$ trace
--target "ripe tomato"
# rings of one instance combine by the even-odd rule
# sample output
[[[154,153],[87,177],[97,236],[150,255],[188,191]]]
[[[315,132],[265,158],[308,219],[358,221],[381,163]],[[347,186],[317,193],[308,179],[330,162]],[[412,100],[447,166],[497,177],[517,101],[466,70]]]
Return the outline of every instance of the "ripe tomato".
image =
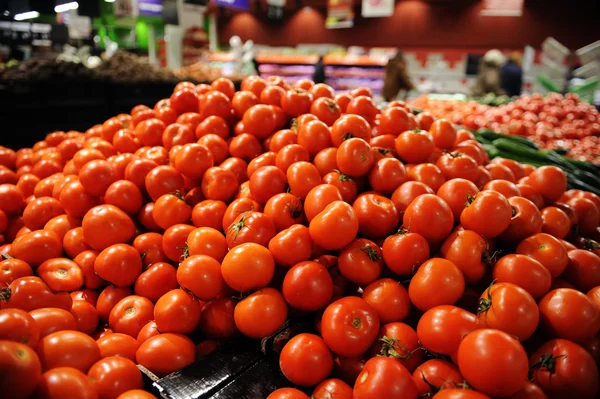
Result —
[[[580,233],[584,235],[593,233],[600,223],[600,211],[593,201],[586,198],[581,197],[579,198],[572,198],[566,203],[571,206],[577,215],[578,223],[577,225]]]
[[[423,362],[424,355],[415,330],[407,324],[399,322],[394,322],[383,325],[380,329],[377,342],[372,348],[370,353],[394,358],[398,359],[403,366],[406,367],[409,372],[413,372],[419,364]]]
[[[443,119],[439,119],[434,121],[430,127],[429,131],[433,137],[434,143],[437,148],[449,150],[452,149],[456,141],[457,134],[456,129],[448,120]]]
[[[276,332],[285,321],[287,317],[288,310],[284,299],[278,290],[271,288],[264,288],[243,299],[235,306],[234,315],[235,324],[241,333],[249,337],[257,339],[266,337]]]
[[[539,301],[540,320],[540,324],[543,329],[552,336],[560,338],[568,339],[574,342],[584,342],[594,337],[600,329],[600,311],[589,297],[582,293],[574,289],[566,288],[560,288],[549,292]]]
[[[517,242],[527,237],[541,232],[543,222],[541,213],[535,204],[528,199],[517,196],[508,199],[513,211],[513,215],[510,223],[507,229],[501,234],[500,239],[511,242]]]
[[[401,160],[410,163],[419,163],[424,162],[432,155],[434,148],[434,144],[432,136],[428,132],[421,130],[412,130],[401,133],[397,138],[395,144],[395,150]]]
[[[597,366],[589,353],[580,346],[568,340],[562,339],[555,339],[546,342],[532,354],[529,360],[529,365],[532,371],[532,381],[540,386],[549,397],[556,398],[573,396],[580,398],[595,398],[599,388],[599,379]]]
[[[256,243],[243,243],[230,250],[223,260],[221,267],[222,276],[228,286],[239,292],[245,292],[250,290],[267,286],[274,274],[274,261],[273,257],[268,249]]]
[[[169,291],[159,298],[154,307],[154,318],[158,330],[162,333],[175,333],[188,334],[195,330],[199,322],[200,318],[201,307],[204,303],[198,300],[188,292],[182,289],[176,289]]]
[[[441,255],[455,264],[461,271],[467,284],[474,284],[480,281],[483,277],[486,270],[486,266],[494,260],[489,258],[489,249],[486,240],[473,231],[456,229],[444,242],[440,250]]]
[[[527,354],[523,348],[516,339],[501,331],[492,329],[480,329],[467,335],[460,344],[458,351],[458,364],[461,372],[469,384],[485,394],[496,396],[507,396],[518,392],[523,389],[527,377],[528,367]]]
[[[311,257],[313,250],[313,243],[308,229],[305,225],[295,224],[280,232],[270,240],[268,247],[274,259],[277,264],[286,267],[290,267],[300,262],[306,261]]]
[[[13,241],[11,249],[11,255],[25,262],[31,266],[39,266],[45,261],[52,258],[60,257],[62,250],[62,245],[57,234],[53,231],[37,230],[24,234]]]
[[[34,199],[34,200],[26,206],[23,212],[23,219],[25,223],[25,226],[31,230],[35,230],[42,229],[48,221],[57,216],[65,214],[59,201],[51,197],[43,197]]]
[[[337,187],[331,184],[320,184],[309,191],[304,202],[304,212],[309,223],[315,216],[325,209],[326,206],[335,201],[344,199]]]
[[[82,270],[77,263],[69,259],[63,258],[54,258],[44,262],[38,267],[37,272],[38,276],[54,291],[62,292],[63,291],[75,291],[82,287],[84,282]]]
[[[17,213],[22,209],[23,203],[25,197],[21,191],[17,186],[10,184],[0,184],[0,210],[1,210],[8,214]]]
[[[126,287],[134,284],[136,280],[142,271],[142,261],[139,252],[132,246],[125,244],[115,244],[105,249],[99,254],[94,263],[94,270],[99,277],[120,287]]]
[[[0,340],[6,340],[19,342],[32,348],[36,348],[38,342],[40,338],[40,328],[30,314],[25,311],[18,309],[2,309],[0,312]]]
[[[154,336],[143,342],[140,346],[136,353],[136,359],[137,363],[145,367],[158,376],[162,377],[189,365],[193,363],[195,359],[195,347],[192,341],[183,335],[170,333],[165,333]]]
[[[386,398],[391,398],[398,395],[401,392],[402,397],[408,399],[414,399],[418,397],[418,391],[416,385],[407,369],[397,360],[392,358],[381,356],[377,356],[366,362],[364,368],[358,376],[354,387],[353,394],[353,399]]]
[[[558,201],[565,192],[567,187],[566,175],[560,168],[553,166],[544,166],[537,169],[529,175],[527,184],[529,184],[543,196],[546,201],[553,202]]]
[[[33,272],[32,268],[25,262],[21,260],[14,258],[11,258],[0,261],[0,286],[4,287],[9,285],[13,281],[22,277],[32,276]]]
[[[192,255],[181,262],[177,270],[177,282],[182,288],[192,293],[195,297],[204,301],[210,300],[216,297],[223,287],[223,278],[221,274],[221,266],[218,261],[211,257],[206,255]]]
[[[341,273],[348,280],[362,286],[367,285],[375,281],[381,274],[383,270],[383,263],[381,250],[374,242],[367,239],[356,239],[341,250],[338,260],[338,266]]]
[[[266,399],[309,399],[309,397],[301,391],[297,389],[293,388],[281,388],[272,392]]]
[[[365,353],[375,340],[377,336],[379,327],[379,319],[376,312],[365,300],[355,297],[345,297],[334,302],[325,309],[322,319],[322,336],[329,348],[338,355],[348,357],[355,357]]]
[[[293,383],[302,386],[313,386],[322,381],[330,374],[333,367],[333,358],[331,353],[322,338],[312,334],[302,333],[289,340],[282,349],[279,362],[281,370],[285,377]]]
[[[359,223],[359,232],[365,236],[376,239],[386,237],[398,228],[399,219],[398,212],[392,201],[384,196],[373,193],[364,193],[357,198],[352,205]]]
[[[93,382],[95,388],[100,398],[115,398],[127,391],[133,389],[141,389],[143,386],[142,374],[133,361],[119,356],[111,356],[100,360],[93,365],[88,372],[88,376]]]
[[[542,232],[549,234],[559,239],[565,238],[571,227],[571,223],[569,218],[565,212],[559,208],[552,206],[543,209],[541,213],[542,219]]]
[[[159,261],[148,266],[146,270],[139,275],[135,282],[134,289],[135,294],[149,299],[154,303],[163,295],[169,291],[178,288],[179,285],[176,278],[177,270],[167,262]]]
[[[443,174],[447,179],[462,178],[471,181],[475,181],[478,175],[478,165],[476,161],[468,155],[462,153],[458,151],[444,154],[437,160],[436,164]]]
[[[325,249],[333,250],[334,249],[340,249],[347,245],[355,238],[358,231],[358,219],[355,212],[351,206],[342,201],[335,201],[325,207],[325,209],[312,219],[309,226],[309,231],[314,243]]]
[[[319,384],[312,393],[312,397],[315,399],[328,399],[332,398],[337,399],[352,399],[353,391],[351,387],[343,381],[339,379],[332,378],[324,381]]]
[[[210,227],[220,231],[222,227],[222,221],[228,206],[223,202],[218,200],[204,200],[195,205],[192,211],[192,215],[191,215],[194,226],[199,227]]]
[[[290,144],[285,146],[277,153],[276,160],[276,166],[282,170],[287,173],[288,168],[294,163],[302,161],[309,161],[309,154],[307,150],[303,147],[297,144]]]
[[[162,195],[178,191],[182,192],[184,183],[182,175],[173,167],[165,165],[160,165],[149,171],[145,178],[145,187],[152,200],[156,201]]]
[[[77,369],[82,372],[87,372],[92,365],[100,359],[100,352],[98,346],[92,337],[80,332],[67,330],[65,331],[58,331],[48,335],[41,339],[37,348],[37,352],[44,369],[48,370],[58,367],[72,367]]]
[[[403,216],[403,225],[407,227],[410,231],[421,235],[430,243],[438,243],[445,239],[451,231],[454,224],[454,220],[452,211],[448,205],[440,198],[432,194],[423,194],[414,199],[406,209]]]
[[[425,194],[434,194],[434,191],[427,185],[423,183],[415,181],[407,181],[399,186],[392,194],[391,199],[399,213],[404,212],[408,206],[414,199],[420,195]]]
[[[516,252],[530,257],[538,261],[549,270],[553,279],[561,275],[567,266],[569,259],[565,248],[559,240],[545,233],[538,233],[523,240],[516,248]]]
[[[331,277],[326,268],[318,263],[309,261],[299,262],[287,272],[283,281],[282,292],[287,303],[294,308],[303,311],[315,311],[324,307],[330,302],[333,294],[333,282]]]
[[[338,150],[336,154],[336,161],[340,171],[343,173],[353,177],[360,177],[366,175],[369,171],[374,163],[374,156],[370,146],[367,141],[359,138],[351,138],[346,140],[338,146]]]
[[[426,311],[436,306],[443,305],[452,305],[458,301],[463,295],[465,286],[465,280],[459,268],[453,262],[440,258],[432,258],[421,265],[411,279],[408,291],[411,302],[422,311]]]
[[[434,192],[440,188],[443,183],[445,183],[446,179],[440,170],[437,166],[431,163],[422,163],[424,164],[415,165],[410,168],[407,175],[409,179],[417,181],[425,184],[431,188]]]
[[[346,111],[349,114],[354,114],[359,115],[366,119],[370,124],[374,124],[376,118],[379,113],[379,111],[372,98],[371,97],[359,95],[359,96],[353,98],[348,105]]]
[[[394,158],[383,158],[376,162],[373,166],[368,175],[369,183],[372,189],[384,195],[388,195],[395,191],[406,179],[406,170],[402,162]]]
[[[401,133],[415,128],[412,124],[410,119],[406,110],[400,107],[390,107],[383,111],[379,120],[378,132],[382,135],[389,134],[395,137],[401,134]]]
[[[600,271],[600,257],[597,255],[589,251],[577,249],[568,252],[569,262],[563,276],[566,280],[572,283],[583,292],[586,292],[597,286],[600,286],[599,269]]]
[[[552,278],[549,270],[532,257],[518,254],[510,254],[501,258],[494,264],[493,273],[494,281],[501,283],[502,282],[510,283],[520,287],[529,293],[536,300],[542,297],[550,288]]]
[[[468,204],[461,214],[460,220],[465,229],[472,230],[478,234],[485,238],[494,238],[501,234],[510,224],[512,213],[510,204],[506,198],[501,194],[494,191],[482,191],[475,196],[473,200],[469,199]]]
[[[233,248],[238,245],[249,242],[253,242],[263,246],[267,246],[269,242],[276,234],[276,230],[272,218],[264,213],[251,211],[240,214],[226,230],[226,239],[229,248]]]
[[[97,344],[100,350],[101,357],[104,358],[115,356],[119,356],[135,362],[135,355],[139,345],[135,338],[125,334],[119,333],[112,333],[102,337],[97,340]]]
[[[47,371],[42,375],[35,393],[36,397],[51,399],[57,399],[67,397],[81,399],[94,399],[99,397],[94,386],[88,376],[80,371],[72,367],[58,367]]]
[[[368,122],[361,116],[348,113],[342,116],[336,120],[331,129],[331,136],[332,142],[335,147],[339,147],[345,140],[352,138],[360,138],[367,142],[371,141],[372,133],[371,128]]]
[[[118,301],[110,311],[110,315],[108,319],[110,328],[113,332],[126,334],[132,337],[136,337],[143,326],[153,319],[153,312],[154,306],[152,302],[147,298],[135,295],[129,295]]]
[[[93,248],[100,251],[112,245],[129,241],[133,236],[135,232],[135,227],[130,217],[118,208],[112,205],[99,205],[87,212],[83,219],[82,224],[84,238],[87,244]]]
[[[347,202],[351,202],[355,199],[357,195],[358,189],[356,181],[349,176],[342,173],[336,170],[328,173],[322,178],[322,182],[333,185],[337,187],[342,196],[343,200]],[[336,163],[337,166],[337,160]]]
[[[235,87],[233,83],[230,79],[221,77],[213,81],[211,85],[212,89],[216,90],[225,94],[231,99],[234,97],[235,89]]]
[[[382,247],[382,255],[385,262],[389,269],[395,273],[402,276],[412,276],[418,267],[429,258],[429,246],[426,240],[419,234],[415,233],[411,233],[404,229],[400,229],[397,234],[392,235],[385,240]]]
[[[539,312],[534,298],[526,291],[522,288],[510,283],[493,283],[481,296],[479,302],[478,315],[487,328],[494,328],[505,332],[515,337],[522,342],[528,339],[537,328],[539,320]],[[518,320],[515,320],[514,315],[516,311],[520,316]]]
[[[234,173],[226,169],[219,167],[210,167],[205,173],[202,180],[202,191],[206,198],[214,200],[229,201],[235,194],[238,185],[238,181]]]
[[[413,373],[412,376],[421,397],[428,394],[433,396],[440,391],[450,389],[464,382],[464,378],[461,374],[457,366],[450,362],[444,360],[434,359],[430,359],[419,365]]]
[[[184,251],[186,246],[185,244],[189,235],[194,229],[194,227],[186,224],[178,224],[168,228],[164,233],[163,237],[162,248],[168,259],[174,262],[178,262],[183,259]]]
[[[223,297],[219,297],[207,302],[202,309],[199,328],[205,335],[211,338],[229,338],[234,336],[237,332],[237,328],[234,319],[234,309],[237,303],[235,300]]]
[[[311,114],[316,116],[328,126],[332,126],[337,119],[342,115],[342,111],[339,105],[333,100],[329,98],[325,97],[321,97],[316,99],[311,105],[310,110]]]
[[[264,166],[257,169],[250,177],[250,188],[253,198],[261,204],[265,204],[270,198],[279,193],[285,192],[286,188],[286,176],[284,172],[275,166]]]
[[[2,378],[0,381],[0,388],[6,397],[15,398],[28,398],[34,391],[41,378],[41,372],[42,368],[39,359],[34,350],[24,344],[3,339],[0,343],[0,361],[2,373]]]
[[[68,293],[55,293],[38,277],[29,276],[17,279],[10,283],[7,287],[0,289],[0,296],[3,301],[3,308],[16,308],[28,311],[46,307],[54,307],[67,310],[71,310],[72,300]]]
[[[332,147],[332,142],[330,130],[327,124],[319,120],[310,121],[301,125],[298,130],[297,137],[297,143],[306,149],[312,159],[322,150]]]
[[[443,199],[450,207],[454,216],[455,223],[460,221],[460,216],[468,200],[468,196],[475,196],[478,192],[477,186],[470,181],[460,178],[456,178],[446,181],[437,191],[437,195]]]
[[[335,93],[332,87],[326,84],[322,83],[318,83],[310,87],[310,92],[313,96],[315,100],[322,97],[333,98],[335,94]]]
[[[417,326],[417,334],[420,341],[425,349],[438,353],[454,356],[464,336],[471,332],[483,327],[479,319],[473,314],[463,309],[454,306],[442,305],[433,308],[425,312],[421,317]]]

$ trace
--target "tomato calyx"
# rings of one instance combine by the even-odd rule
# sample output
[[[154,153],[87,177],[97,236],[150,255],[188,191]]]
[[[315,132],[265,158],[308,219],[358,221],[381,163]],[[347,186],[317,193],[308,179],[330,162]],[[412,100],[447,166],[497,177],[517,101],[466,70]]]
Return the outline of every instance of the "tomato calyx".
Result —
[[[245,213],[238,222],[235,222],[231,224],[227,230],[227,233],[233,231],[234,238],[233,240],[234,244],[241,230],[241,229],[245,227],[245,222],[246,220],[249,216]]]
[[[589,251],[595,251],[595,250],[600,248],[600,244],[593,240],[592,239],[584,238],[583,243],[583,248]]]
[[[178,247],[179,250],[180,248],[183,252],[180,258],[182,262],[183,261],[185,260],[190,256],[189,249],[189,245],[186,241],[185,245]],[[143,256],[142,259],[143,261]],[[145,256],[145,253],[144,254]]]
[[[394,235],[404,235],[409,233],[409,230],[403,226],[400,226],[396,232],[395,231]]]
[[[530,374],[536,369],[540,369],[545,368],[551,374],[555,374],[556,360],[560,358],[565,358],[568,356],[566,355],[553,356],[552,354],[543,354],[538,361],[531,366],[529,370]]]
[[[298,200],[294,200],[293,203],[288,202],[287,205],[287,210],[289,211],[292,218],[295,219],[299,218],[302,214],[302,205],[299,198]]]
[[[427,380],[423,371],[419,369],[421,373],[421,377],[426,384],[429,388],[429,392],[428,392],[422,396],[427,397],[431,397],[438,393],[442,388],[441,386],[439,387],[433,384]]]
[[[0,289],[0,301],[7,301],[10,299],[11,295],[11,290],[9,287],[5,287]]]
[[[349,132],[345,133],[342,137],[342,141],[348,140],[349,139],[355,137],[352,132]]]
[[[185,201],[185,197],[183,195],[180,190],[176,190],[176,191],[169,193],[175,196],[180,199],[180,200]]]
[[[381,259],[381,257],[378,252],[369,245],[366,245],[360,249],[368,256],[368,258],[372,261],[377,261]]]
[[[335,172],[337,172],[339,176],[338,177],[338,181],[341,182],[348,181],[352,181],[353,179],[349,176],[345,174],[344,174],[340,171],[339,170],[335,170]]]
[[[486,312],[490,309],[492,304],[492,300],[491,289],[495,282],[496,281],[492,281],[492,283],[488,286],[487,290],[487,294],[488,298],[481,298],[479,299],[478,308],[478,316]]]
[[[401,360],[408,360],[416,352],[425,349],[421,346],[420,346],[411,351],[406,350],[400,343],[398,339],[391,338],[387,336],[384,336],[378,340],[382,343],[378,356],[379,355],[383,356],[392,357]],[[405,355],[401,355],[395,348],[396,346],[407,353]]]
[[[340,109],[337,103],[330,99],[329,99],[325,101],[325,103],[331,112],[333,112],[339,110],[341,110]]]
[[[290,123],[290,130],[297,134],[298,123],[297,118],[293,118]]]
[[[467,195],[467,200],[464,206],[465,208],[470,206],[474,201],[475,200],[475,196],[468,194]]]
[[[378,147],[377,146],[376,151],[385,156],[389,154],[391,151],[389,149],[385,148]]]
[[[517,212],[514,206],[511,206],[511,217],[514,217],[515,216]]]
[[[483,264],[489,267],[493,266],[497,261],[500,256],[501,258],[502,252],[501,250],[497,250],[491,253],[487,249],[482,255],[481,260]]]

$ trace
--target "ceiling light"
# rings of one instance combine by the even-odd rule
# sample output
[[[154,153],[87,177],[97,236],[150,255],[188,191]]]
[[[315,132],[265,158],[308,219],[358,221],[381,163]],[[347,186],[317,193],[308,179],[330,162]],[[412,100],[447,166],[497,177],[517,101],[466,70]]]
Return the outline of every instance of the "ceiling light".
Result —
[[[105,0],[105,2],[112,3],[116,2],[114,1],[116,0]]]
[[[14,15],[14,19],[18,21],[29,19],[31,19],[39,17],[39,12],[35,11],[30,11],[26,12],[17,14]]]
[[[79,6],[77,2],[68,2],[70,3],[65,3],[57,5],[53,8],[56,13],[60,13],[72,10],[78,9],[78,5]]]

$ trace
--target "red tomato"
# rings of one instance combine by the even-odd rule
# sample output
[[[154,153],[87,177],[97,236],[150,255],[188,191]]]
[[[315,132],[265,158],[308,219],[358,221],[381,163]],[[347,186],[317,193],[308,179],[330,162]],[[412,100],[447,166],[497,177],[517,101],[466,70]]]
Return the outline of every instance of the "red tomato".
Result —
[[[304,386],[312,386],[322,381],[330,374],[333,367],[333,358],[331,353],[322,338],[312,334],[302,333],[294,337],[287,342],[281,351],[279,364],[282,372],[288,380],[297,385]]]
[[[406,209],[403,216],[403,225],[412,232],[420,234],[430,243],[438,243],[445,239],[452,230],[454,223],[454,218],[451,210],[444,200],[432,194],[423,194],[414,199]]]
[[[411,279],[408,291],[411,302],[423,312],[440,305],[453,305],[463,296],[465,284],[465,280],[461,271],[455,264],[448,260],[440,258],[432,258],[421,265]]]
[[[403,398],[414,399],[418,397],[418,391],[416,385],[407,369],[397,360],[389,357],[377,356],[366,362],[364,368],[358,376],[353,392],[353,399],[386,398],[391,398],[401,392]]]
[[[154,336],[142,343],[136,353],[136,359],[137,363],[145,367],[158,376],[162,377],[180,369],[193,363],[195,359],[195,347],[192,341],[188,338],[179,334],[166,333]]]

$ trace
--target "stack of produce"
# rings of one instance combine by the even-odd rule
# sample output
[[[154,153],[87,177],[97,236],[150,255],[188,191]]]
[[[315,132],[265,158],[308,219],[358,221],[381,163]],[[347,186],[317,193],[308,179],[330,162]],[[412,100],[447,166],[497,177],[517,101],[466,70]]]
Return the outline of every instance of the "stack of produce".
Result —
[[[424,112],[415,117],[402,102],[391,102],[383,112],[375,106],[368,88],[338,95],[327,85],[301,81],[288,88],[281,79],[246,78],[239,93],[228,79],[218,79],[210,85],[178,84],[172,96],[151,107],[140,105],[84,132],[53,132],[29,149],[0,151],[0,228],[4,242],[0,267],[0,392],[9,398],[153,398],[143,391],[138,363],[160,377],[184,368],[220,346],[243,335],[257,340],[276,334],[289,317],[314,321],[308,330],[291,338],[280,352],[280,368],[290,384],[267,395],[269,399],[347,398],[374,399],[539,397],[592,399],[598,394],[600,351],[600,212],[600,197],[584,190],[567,190],[567,176],[559,167],[526,165],[503,157],[491,160],[473,134]]]
[[[600,115],[595,107],[585,102],[581,102],[576,94],[568,94],[564,96],[556,93],[552,93],[544,97],[538,94],[524,95],[512,103],[496,107],[491,107],[475,102],[430,100],[426,97],[421,97],[413,102],[416,107],[426,109],[435,116],[445,118],[471,129],[487,128],[500,133],[515,135],[527,136],[541,148],[550,149],[563,148],[568,150],[568,156],[574,158],[600,164]]]

